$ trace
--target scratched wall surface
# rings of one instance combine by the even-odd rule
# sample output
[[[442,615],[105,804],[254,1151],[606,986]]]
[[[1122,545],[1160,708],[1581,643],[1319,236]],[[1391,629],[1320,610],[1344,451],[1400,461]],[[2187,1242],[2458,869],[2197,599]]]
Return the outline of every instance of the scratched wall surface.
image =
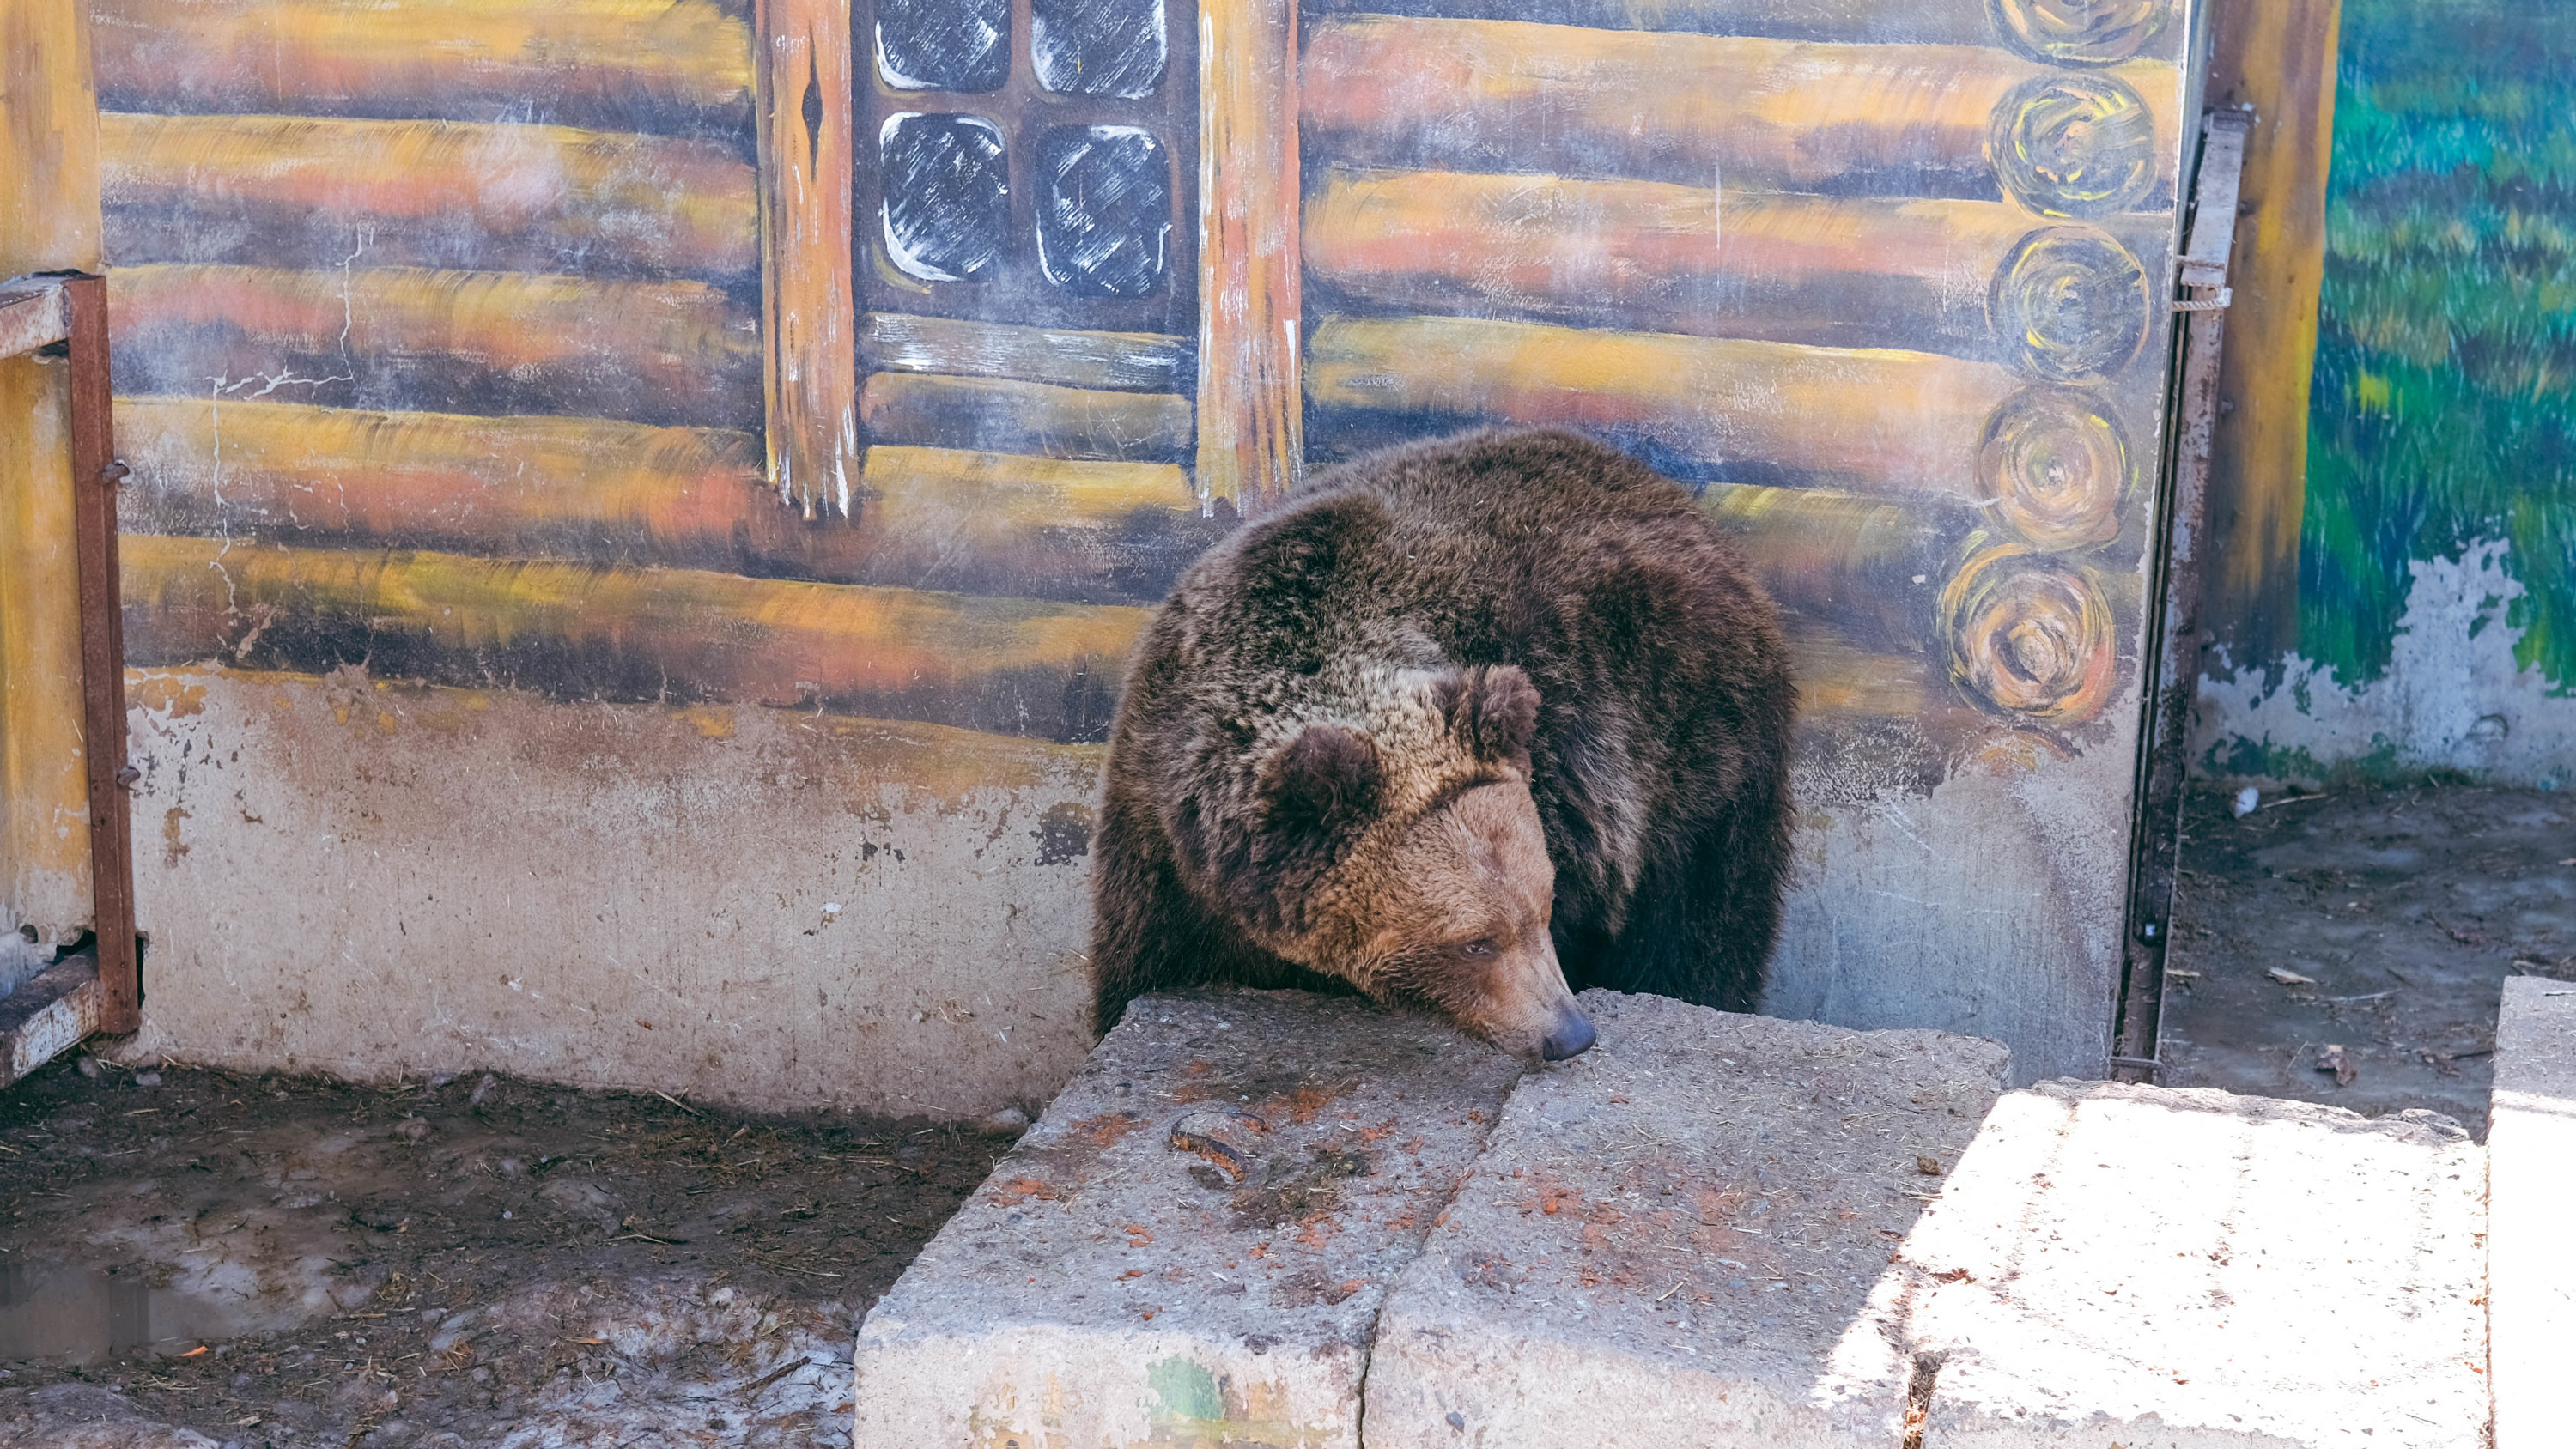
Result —
[[[2410,775],[2432,765],[2520,783],[2565,784],[2576,767],[2576,10],[2469,0],[2433,8],[2374,0],[2343,0],[2326,238],[2297,583],[2295,645],[2280,657],[2216,660],[2208,681],[2199,762],[2212,773],[2318,780],[2339,772]]]
[[[847,112],[811,72],[761,76],[763,12],[737,0],[93,0],[126,499],[126,605],[148,800],[137,806],[157,1041],[207,1057],[359,1072],[513,1063],[573,1080],[676,1081],[741,1099],[977,1110],[1044,1089],[1079,1055],[1087,797],[1129,641],[1187,560],[1309,471],[1382,441],[1507,420],[1589,428],[1691,485],[1790,610],[1803,679],[1803,866],[1772,1005],[1860,1025],[1947,1025],[2006,1039],[2027,1075],[2099,1070],[2108,1044],[2169,328],[2166,280],[2196,105],[2190,0],[1689,1],[1269,0],[861,0],[849,8]],[[847,492],[777,487],[775,421],[809,388],[763,332],[811,297],[847,296],[850,341],[861,448]],[[777,178],[772,106],[849,133],[848,286],[776,276]],[[776,1026],[799,1044],[789,1066],[710,1043]]]

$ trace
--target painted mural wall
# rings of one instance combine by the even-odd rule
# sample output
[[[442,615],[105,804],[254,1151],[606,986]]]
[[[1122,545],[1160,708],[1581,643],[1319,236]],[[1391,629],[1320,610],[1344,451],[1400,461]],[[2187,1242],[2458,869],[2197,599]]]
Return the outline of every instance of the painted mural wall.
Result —
[[[2313,781],[2341,772],[2404,777],[2431,767],[2544,786],[2576,783],[2576,10],[2467,0],[2436,6],[2343,0],[2326,239],[2293,620],[2267,620],[2291,645],[2278,657],[2218,658],[2206,683],[2199,758],[2209,772]]]
[[[2026,1076],[2101,1070],[2117,969],[2179,197],[2196,137],[2198,13],[2185,2],[1878,4],[1205,0],[776,0],[93,0],[126,519],[150,1044],[201,1058],[378,1074],[479,1065],[768,1101],[968,1111],[1049,1092],[1082,1053],[1089,802],[1129,640],[1186,561],[1316,469],[1375,443],[1493,421],[1573,425],[1630,448],[1697,490],[1792,614],[1803,679],[1802,868],[1772,1009],[1864,1025],[1945,1025],[2007,1040]]]

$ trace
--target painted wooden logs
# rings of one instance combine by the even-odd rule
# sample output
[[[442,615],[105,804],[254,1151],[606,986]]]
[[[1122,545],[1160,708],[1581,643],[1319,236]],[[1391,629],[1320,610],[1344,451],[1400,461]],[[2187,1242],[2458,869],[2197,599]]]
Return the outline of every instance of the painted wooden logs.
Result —
[[[295,549],[201,538],[138,536],[127,539],[125,606],[138,665],[211,659],[306,668],[363,659],[380,672],[448,682],[516,685],[568,697],[759,702],[909,719],[1071,742],[1105,737],[1120,669],[1148,611],[745,577],[704,571],[469,557],[442,553]]]
[[[2081,723],[2099,714],[2116,683],[2119,648],[2110,581],[2084,561],[2046,556],[1910,506],[1821,490],[1713,485],[1702,496],[1710,515],[1742,540],[1765,585],[1784,606],[1870,647],[1922,653],[1941,662],[1960,692],[1995,713],[2053,727]]]
[[[2042,376],[2064,381],[2115,373],[2138,356],[2151,326],[2149,281],[2134,252],[2112,233],[2083,224],[2039,222],[2005,203],[1824,198],[1722,192],[1665,182],[1576,180],[1550,176],[1335,171],[1321,177],[1307,207],[1307,261],[1313,281],[1371,308],[1525,317],[1593,326],[1847,347],[1897,347],[2028,366]]]
[[[2017,200],[2041,214],[2089,217],[2171,198],[2179,131],[2171,66],[2149,61],[2103,71],[2062,72],[2005,52],[1957,45],[1839,45],[1488,21],[1340,16],[1316,26],[1301,73],[1302,126],[1338,162],[1381,169],[1530,172],[1809,192]]]
[[[609,281],[550,274],[359,267],[341,271],[166,264],[119,267],[110,275],[117,387],[122,394],[300,401],[436,413],[569,415],[655,424],[758,428],[762,418],[758,315],[728,291],[697,281]]]
[[[1317,12],[1527,21],[1560,26],[1817,40],[2006,46],[2032,58],[2076,65],[2107,65],[2134,57],[2172,21],[2171,0],[1532,0],[1530,0],[1323,0]]]
[[[536,6],[508,0],[409,0],[394,7],[364,0],[97,0],[90,8],[102,105],[109,110],[158,113],[262,113],[406,119],[490,120],[495,116],[637,133],[710,134],[741,132],[750,120],[753,86],[751,29],[735,7],[712,0],[554,0]]]
[[[570,272],[598,278],[681,276],[746,282],[758,275],[758,212],[753,165],[727,143],[534,125],[253,116],[164,116],[111,113],[100,116],[104,198],[115,263],[178,262],[338,268],[347,264]]]
[[[1881,495],[1943,499],[1969,506],[2017,537],[2054,549],[2116,538],[2139,483],[2138,458],[2117,415],[2097,395],[2024,382],[2007,368],[1925,354],[1562,328],[1540,324],[1414,317],[1336,319],[1317,324],[1310,348],[1308,394],[1318,408],[1477,421],[1511,420],[1582,428],[1618,440],[1680,476],[1789,481]]]

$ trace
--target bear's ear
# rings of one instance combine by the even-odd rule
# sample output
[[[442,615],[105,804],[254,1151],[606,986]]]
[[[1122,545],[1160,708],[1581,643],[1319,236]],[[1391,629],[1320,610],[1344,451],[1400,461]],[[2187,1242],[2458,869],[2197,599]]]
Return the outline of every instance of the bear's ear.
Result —
[[[1473,756],[1490,762],[1527,765],[1539,707],[1539,695],[1525,673],[1515,665],[1472,666],[1445,674],[1434,685],[1434,702],[1446,717],[1453,735]]]
[[[1266,822],[1273,832],[1319,843],[1375,807],[1382,771],[1375,746],[1364,736],[1334,725],[1309,726],[1264,769],[1259,787],[1267,807]]]

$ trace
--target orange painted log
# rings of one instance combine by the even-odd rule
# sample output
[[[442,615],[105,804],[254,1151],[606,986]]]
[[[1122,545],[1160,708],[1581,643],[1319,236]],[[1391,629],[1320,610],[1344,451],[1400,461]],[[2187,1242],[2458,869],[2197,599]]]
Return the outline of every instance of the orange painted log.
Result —
[[[1733,192],[1659,182],[1579,180],[1550,176],[1336,171],[1323,176],[1307,207],[1306,258],[1312,282],[1374,307],[1578,323],[1596,327],[1848,347],[1893,347],[2016,364],[2056,381],[2118,373],[2142,355],[2155,328],[2147,274],[2136,253],[2110,231],[2079,223],[2047,223],[2000,202],[1843,199]],[[2162,246],[2165,222],[2150,228]]]
[[[758,315],[724,291],[695,281],[617,282],[556,275],[370,268],[326,272],[231,266],[146,265],[118,268],[110,278],[121,393],[251,397],[442,413],[541,414],[750,429],[761,425]]]
[[[2163,62],[2139,62],[2105,71],[2066,72],[2001,51],[1967,46],[1818,44],[1754,38],[1582,29],[1504,21],[1357,17],[1331,19],[1315,27],[1300,74],[1303,125],[1313,154],[1336,165],[1658,179],[1700,186],[2020,201],[2048,215],[2087,215],[2170,207],[2181,142],[2179,74]],[[2080,109],[2082,125],[2064,124],[2068,105]]]
[[[229,398],[119,398],[116,417],[132,473],[129,504],[149,527],[362,538],[377,546],[475,542],[485,549],[542,547],[616,556],[634,549],[652,557],[685,540],[728,539],[760,492],[759,437],[747,431],[650,427],[597,419],[376,412]]]
[[[1149,611],[746,577],[722,573],[401,551],[296,549],[207,538],[136,535],[127,538],[125,602],[138,664],[212,659],[289,668],[326,668],[354,650],[381,672],[445,681],[505,682],[565,695],[820,707],[1066,740],[1100,737],[1129,650]]]
[[[490,555],[538,553],[603,562],[627,560],[851,582],[891,583],[1097,602],[1151,602],[1233,516],[1202,518],[1179,466],[1167,464],[1069,460],[898,446],[872,448],[857,488],[865,506],[857,527],[836,518],[808,521],[763,484],[758,435],[746,431],[641,426],[598,419],[386,413],[262,401],[131,397],[119,399],[117,425],[135,475],[127,487],[131,527],[306,544],[429,548]]]
[[[109,252],[116,265],[169,261],[250,263],[335,269],[348,264],[575,272],[585,275],[750,279],[759,266],[755,169],[731,146],[709,141],[584,131],[555,126],[427,121],[325,120],[272,116],[164,116],[111,113],[99,117]]]
[[[111,109],[165,113],[249,113],[480,120],[499,114],[613,130],[672,133],[745,130],[750,120],[753,46],[745,19],[713,0],[411,0],[396,6],[364,0],[99,0],[90,7],[104,104]]]
[[[2076,548],[2110,541],[2134,509],[2142,472],[2118,413],[2097,390],[2024,384],[2010,369],[1927,354],[1578,329],[1455,318],[1334,319],[1317,325],[1309,348],[1308,395],[1319,407],[1464,420],[1569,426],[1604,435],[1690,476],[1781,477],[1852,492],[1948,502],[2047,548]]]
[[[2185,37],[2175,25],[2172,0],[1322,0],[1313,13],[1414,16],[1533,22],[1563,27],[1851,42],[2008,47],[2032,58],[2067,65],[2103,66],[2144,55],[2175,54]]]

